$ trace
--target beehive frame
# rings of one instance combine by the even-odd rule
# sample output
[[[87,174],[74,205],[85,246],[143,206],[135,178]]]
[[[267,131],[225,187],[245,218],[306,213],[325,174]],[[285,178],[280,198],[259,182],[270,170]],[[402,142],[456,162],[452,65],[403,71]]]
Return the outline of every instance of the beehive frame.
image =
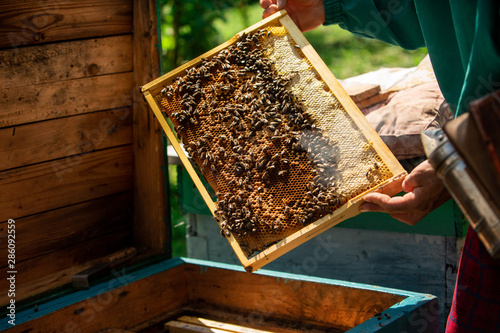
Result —
[[[346,219],[354,216],[359,213],[358,208],[362,201],[363,196],[369,192],[374,191],[382,192],[392,196],[401,190],[401,183],[406,173],[397,160],[385,145],[344,90],[324,63],[292,21],[285,11],[281,11],[237,34],[232,39],[182,66],[143,86],[141,90],[168,138],[207,205],[209,209],[216,219],[222,231],[226,236],[229,242],[245,269],[250,272],[260,268],[266,264],[322,232]],[[337,203],[329,205],[325,203],[326,208],[315,205],[323,213],[328,207],[329,211],[320,215],[309,206],[308,210],[314,211],[307,215],[303,215],[306,208],[300,207],[300,200],[296,194],[293,201],[286,197],[279,196],[279,200],[274,198],[279,204],[273,204],[273,195],[269,194],[265,198],[270,202],[266,209],[262,208],[262,203],[256,203],[256,197],[262,202],[262,197],[258,194],[253,193],[258,191],[254,190],[255,184],[259,185],[267,181],[268,176],[266,168],[257,176],[251,180],[252,184],[248,188],[252,190],[247,199],[248,206],[250,211],[255,205],[253,212],[257,211],[262,215],[254,214],[248,235],[246,230],[242,233],[229,232],[226,223],[219,212],[209,193],[201,181],[189,158],[186,155],[178,142],[174,133],[168,125],[164,111],[174,102],[165,95],[166,87],[178,85],[177,95],[181,91],[180,84],[176,84],[179,77],[185,77],[196,68],[207,62],[207,59],[215,59],[216,56],[228,50],[234,51],[236,46],[243,40],[251,41],[250,36],[252,36],[256,44],[261,47],[259,41],[266,39],[266,35],[262,32],[266,32],[269,39],[276,35],[274,44],[266,44],[267,48],[273,50],[263,54],[269,55],[272,61],[269,61],[273,68],[280,68],[281,72],[285,71],[290,79],[285,80],[283,84],[283,89],[292,90],[290,87],[297,87],[294,93],[303,97],[302,99],[295,99],[296,102],[304,104],[305,112],[303,115],[311,115],[311,122],[312,126],[305,121],[301,128],[304,126],[312,133],[316,133],[316,124],[319,129],[326,131],[325,138],[321,137],[321,142],[326,142],[324,147],[329,148],[335,147],[337,141],[352,141],[356,147],[352,148],[353,151],[359,151],[360,156],[354,155],[358,160],[353,162],[361,162],[359,156],[366,159],[364,167],[359,169],[355,164],[354,168],[358,175],[352,179],[360,185],[350,185],[353,186],[358,186],[345,197],[342,196],[342,191],[338,189],[342,185],[329,186],[328,190],[322,185],[323,192],[329,196],[323,201],[332,200]],[[323,109],[323,105],[335,109],[343,115],[341,116],[348,120],[348,124],[343,126],[348,128],[341,138],[329,139],[332,125],[328,125],[335,120],[329,109]],[[205,166],[201,167],[202,159],[198,156],[194,162],[198,162],[198,167],[212,182],[213,187],[221,187],[220,182],[218,186],[216,181],[219,173],[225,174],[225,171],[217,170],[217,175],[210,175]],[[288,73],[293,73],[298,72],[294,69],[290,69],[289,58],[298,63],[298,65],[307,67],[298,76],[302,75],[302,78],[295,79]],[[274,173],[273,183],[285,183],[284,179],[280,178],[276,180],[277,175],[283,176],[289,169],[284,170],[283,163],[289,164],[288,155],[284,159],[279,161],[277,166],[282,167],[282,171],[278,174]],[[259,223],[258,219],[265,220],[262,214],[269,211],[275,212],[275,215],[266,215],[268,220],[266,224],[271,226],[270,230],[255,228],[255,223]],[[278,229],[279,225],[285,225],[282,229],[286,229],[281,234],[268,236],[274,232],[274,228]],[[318,96],[308,97],[304,97],[312,88],[320,91],[320,93],[313,92]],[[369,178],[377,177],[377,180],[369,180],[368,185],[358,181],[364,177]],[[288,61],[280,60],[283,55],[274,49],[284,49],[284,55]],[[180,131],[183,126],[173,117],[176,128]],[[277,153],[273,155],[273,158],[283,158],[285,150],[280,155]],[[300,166],[305,163],[297,158],[297,160],[303,162],[294,162],[302,169],[307,168]],[[282,123],[280,119],[286,120],[293,117],[290,116],[278,119],[280,127]],[[287,225],[286,221],[292,221],[293,227],[287,229]],[[261,239],[256,244],[252,243],[252,237]],[[271,135],[266,127],[266,137],[270,141]],[[288,207],[290,201],[296,202],[293,208]],[[318,142],[318,136],[312,134],[314,142]],[[255,245],[250,251],[248,248],[249,242]],[[221,202],[226,201],[219,198],[218,205],[223,206]],[[313,216],[321,216],[320,218],[310,221]],[[233,200],[236,195],[241,202],[240,196],[233,192]],[[305,223],[303,216],[308,216],[309,220]],[[319,107],[321,111],[308,111]],[[307,155],[304,148],[301,156]],[[293,218],[294,212],[298,212],[294,221]],[[328,106],[329,100],[333,100],[332,105]],[[267,158],[264,162],[274,163]],[[297,206],[297,202],[299,202],[299,206],[296,210],[292,209]],[[279,223],[274,221],[278,215]],[[220,145],[221,155],[224,149]],[[280,135],[277,139],[281,145]],[[328,174],[334,179],[336,175]],[[213,174],[216,168],[212,165]],[[231,187],[224,192],[232,191]],[[244,131],[243,124],[239,127]],[[259,191],[266,191],[267,189],[262,190],[259,186]],[[230,98],[224,95],[220,98]],[[293,168],[290,174],[297,174],[297,172],[293,173]],[[200,131],[195,135],[201,136]],[[251,176],[245,178],[250,181]],[[210,140],[212,135],[206,137]],[[245,224],[240,222],[237,226]],[[314,76],[314,78],[308,77],[307,75]],[[317,100],[322,103],[317,105]],[[245,139],[250,140],[250,135]],[[270,167],[275,168],[275,163]],[[335,145],[329,145],[332,141]],[[299,179],[306,181],[304,177]],[[304,195],[300,191],[299,196]],[[320,203],[316,197],[316,203]],[[287,220],[282,222],[280,218]],[[231,68],[228,63],[227,69]],[[216,145],[219,141],[214,140]],[[260,152],[260,150],[256,149],[254,151]],[[251,224],[249,219],[247,225]],[[253,142],[260,142],[257,139]],[[277,148],[270,144],[270,147]],[[318,135],[323,135],[320,131]],[[291,153],[291,149],[286,154]],[[369,150],[369,154],[364,152]],[[347,167],[343,167],[345,172]],[[252,171],[247,171],[250,175]],[[346,175],[345,179],[350,179]],[[227,219],[227,215],[222,216]],[[310,177],[317,174],[313,173]],[[249,217],[252,213],[248,212]],[[249,150],[254,149],[246,147]],[[258,166],[259,162],[254,164]],[[290,176],[292,180],[296,179]],[[305,193],[309,195],[310,191]],[[233,79],[237,83],[237,79]],[[199,126],[197,124],[192,127]],[[264,132],[263,128],[260,132]],[[374,177],[371,173],[375,173]],[[304,223],[302,227],[300,223]],[[208,85],[206,88],[208,92]],[[212,99],[215,98],[213,94]],[[171,117],[173,114],[171,110]]]

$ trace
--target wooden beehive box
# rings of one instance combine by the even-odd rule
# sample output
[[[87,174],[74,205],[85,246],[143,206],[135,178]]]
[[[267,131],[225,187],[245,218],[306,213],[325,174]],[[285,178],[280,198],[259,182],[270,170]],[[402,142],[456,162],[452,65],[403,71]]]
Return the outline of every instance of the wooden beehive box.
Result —
[[[138,271],[118,271],[114,279],[77,293],[69,295],[17,314],[17,325],[11,328],[3,318],[0,322],[0,330],[10,328],[9,332],[112,332],[117,333],[144,332],[166,332],[166,327],[174,327],[172,321],[182,321],[184,316],[208,319],[227,329],[231,324],[245,328],[242,332],[252,332],[251,329],[282,333],[311,332],[319,333],[326,332],[437,332],[437,300],[434,296],[334,280],[268,271],[262,271],[255,274],[247,274],[241,267],[198,260],[177,258],[159,263]],[[195,331],[203,331],[198,327]]]
[[[134,246],[142,258],[154,255],[169,256],[167,197],[165,191],[163,145],[160,129],[138,91],[140,85],[160,75],[158,46],[156,1],[106,0],[99,2],[84,0],[79,2],[44,1],[0,2],[0,195],[0,254],[1,258],[0,305],[8,304],[14,298],[18,307],[39,303],[53,296],[55,289],[71,286],[72,276],[103,261],[114,252]],[[8,296],[9,284],[6,271],[16,271],[15,297]],[[8,246],[7,233],[15,224],[15,254]],[[8,255],[14,255],[16,261],[8,262]]]
[[[286,13],[282,11],[237,34],[234,38],[171,72],[143,86],[141,90],[205,201],[244,267],[250,272],[257,269],[330,227],[357,214],[363,195],[371,191],[382,191],[392,196],[401,190],[400,185],[406,172],[385,145]],[[167,117],[171,120],[177,133],[193,162],[215,192],[217,199],[215,203],[167,123]]]

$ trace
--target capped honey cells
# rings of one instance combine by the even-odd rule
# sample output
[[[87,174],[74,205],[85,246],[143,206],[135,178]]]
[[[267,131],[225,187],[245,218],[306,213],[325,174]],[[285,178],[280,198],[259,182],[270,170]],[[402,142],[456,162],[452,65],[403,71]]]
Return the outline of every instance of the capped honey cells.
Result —
[[[300,47],[285,33],[276,26],[242,35],[236,42],[190,68],[163,89],[156,97],[158,103],[171,120],[178,136],[192,160],[216,193],[217,198],[215,215],[224,236],[233,235],[247,256],[251,256],[333,211],[350,199],[392,176],[367,140],[358,133],[331,92],[321,88],[322,84],[317,74],[301,55]],[[321,91],[321,100],[309,93],[318,83]]]

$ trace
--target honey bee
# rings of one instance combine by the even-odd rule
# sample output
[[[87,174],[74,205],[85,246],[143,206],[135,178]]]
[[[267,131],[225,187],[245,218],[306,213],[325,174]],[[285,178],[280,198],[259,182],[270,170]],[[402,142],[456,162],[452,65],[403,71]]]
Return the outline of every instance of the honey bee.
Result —
[[[265,171],[262,175],[261,179],[264,181],[267,181],[269,179],[269,175],[267,171]]]
[[[278,172],[278,176],[283,177],[287,175],[288,173],[288,171],[286,170],[281,170]]]

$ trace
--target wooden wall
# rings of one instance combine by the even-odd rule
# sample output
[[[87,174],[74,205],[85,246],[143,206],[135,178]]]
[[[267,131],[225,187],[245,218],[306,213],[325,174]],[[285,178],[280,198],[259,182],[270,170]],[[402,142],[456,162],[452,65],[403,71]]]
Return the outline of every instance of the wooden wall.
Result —
[[[162,166],[163,160],[160,132],[138,92],[139,87],[159,75],[158,38],[156,31],[156,1],[122,0],[43,1],[0,2],[0,268],[2,272],[0,290],[7,290],[7,280],[3,277],[7,269],[6,224],[9,218],[16,221],[16,240],[17,300],[71,281],[73,274],[86,268],[99,258],[127,246],[135,246],[142,250],[162,251],[165,245],[165,198]],[[7,302],[7,295],[1,294],[0,305]]]

